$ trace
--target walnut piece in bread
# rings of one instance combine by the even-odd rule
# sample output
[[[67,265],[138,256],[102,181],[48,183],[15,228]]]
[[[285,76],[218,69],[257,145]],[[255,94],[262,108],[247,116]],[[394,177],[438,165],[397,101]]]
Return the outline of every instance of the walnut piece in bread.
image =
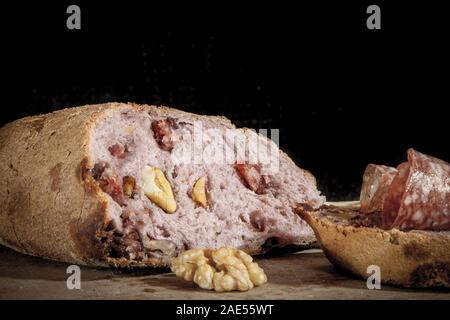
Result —
[[[164,174],[159,168],[155,168],[147,165],[142,172],[143,188],[145,195],[153,202],[166,212],[168,213],[172,213],[176,211],[176,203],[171,186]]]
[[[205,208],[209,207],[208,206],[207,204],[206,189],[206,185],[205,187],[206,181],[206,176],[203,176],[196,181],[193,187],[192,195],[193,199],[196,203],[196,204],[200,205]]]

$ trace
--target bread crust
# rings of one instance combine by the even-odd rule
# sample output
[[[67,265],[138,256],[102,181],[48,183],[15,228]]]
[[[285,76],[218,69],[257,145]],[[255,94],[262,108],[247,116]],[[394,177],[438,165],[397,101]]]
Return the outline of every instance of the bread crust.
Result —
[[[105,253],[98,240],[100,235],[96,232],[102,229],[108,218],[108,206],[105,197],[86,179],[85,171],[89,162],[89,147],[91,132],[96,121],[104,110],[110,107],[119,107],[117,103],[65,109],[48,114],[23,118],[8,124],[0,129],[0,201],[3,205],[3,209],[0,213],[0,242],[22,253],[78,264],[98,264],[97,259]]]
[[[162,258],[150,258],[144,261],[131,261],[124,258],[109,258],[107,250],[107,224],[109,220],[109,203],[105,196],[88,172],[94,165],[90,156],[90,141],[95,125],[107,115],[108,111],[116,109],[143,111],[151,114],[176,116],[188,115],[195,120],[213,119],[232,128],[235,126],[227,119],[223,117],[197,115],[166,107],[117,103],[90,105],[65,109],[46,114],[23,118],[7,124],[0,129],[0,202],[4,208],[0,211],[0,243],[22,253],[80,265],[126,267],[168,266],[169,260]],[[262,247],[244,249],[247,253],[256,254],[264,252]],[[299,244],[299,248],[307,246],[316,239]]]
[[[348,271],[365,279],[371,275],[366,272],[369,265],[376,265],[380,267],[382,283],[408,287],[450,287],[450,232],[424,231],[411,231],[405,232],[397,229],[385,230],[375,227],[356,226],[352,221],[359,213],[359,207],[348,208],[350,207],[339,208],[331,206],[324,206],[320,209],[316,210],[299,206],[296,210],[309,224],[313,229],[322,248],[329,261],[337,267]]]

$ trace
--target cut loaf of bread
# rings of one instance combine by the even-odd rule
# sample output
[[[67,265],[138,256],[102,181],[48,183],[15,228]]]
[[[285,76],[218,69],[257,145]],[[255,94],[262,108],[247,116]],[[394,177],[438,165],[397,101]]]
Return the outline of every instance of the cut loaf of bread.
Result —
[[[247,129],[236,129],[226,118],[196,115],[165,107],[116,103],[110,103],[65,109],[48,114],[24,118],[5,125],[0,131],[0,205],[0,242],[23,253],[72,263],[100,266],[166,266],[174,256],[183,250],[195,247],[211,247],[232,246],[253,254],[264,252],[272,248],[292,245],[307,246],[316,240],[312,230],[294,211],[296,203],[306,203],[314,207],[320,206],[325,200],[317,190],[314,177],[308,172],[299,168],[267,138]],[[271,152],[258,158],[256,164],[248,160],[267,147]],[[229,152],[226,161],[217,156],[224,150]]]

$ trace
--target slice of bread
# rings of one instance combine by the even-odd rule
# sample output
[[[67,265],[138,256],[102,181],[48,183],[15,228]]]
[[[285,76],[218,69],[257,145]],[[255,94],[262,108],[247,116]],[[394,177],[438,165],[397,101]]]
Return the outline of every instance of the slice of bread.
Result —
[[[315,241],[313,231],[294,211],[296,202],[305,202],[318,208],[325,200],[317,190],[315,178],[308,172],[301,169],[270,140],[249,129],[238,129],[229,121],[222,117],[196,115],[171,108],[119,103],[110,103],[59,110],[53,113],[24,118],[5,125],[0,132],[0,242],[18,251],[37,256],[79,264],[130,267],[164,266],[181,251],[194,247],[213,248],[232,246],[253,254],[264,252],[274,247],[308,246]],[[221,151],[228,157],[222,158]]]
[[[410,287],[450,287],[450,231],[401,231],[397,229],[385,230],[378,228],[379,218],[375,215],[361,215],[358,206],[347,206],[341,207],[325,205],[316,210],[300,205],[296,210],[301,217],[306,220],[313,229],[318,240],[327,258],[337,267],[348,271],[363,278],[367,278],[372,274],[368,272],[368,266],[375,265],[380,268],[382,283]]]

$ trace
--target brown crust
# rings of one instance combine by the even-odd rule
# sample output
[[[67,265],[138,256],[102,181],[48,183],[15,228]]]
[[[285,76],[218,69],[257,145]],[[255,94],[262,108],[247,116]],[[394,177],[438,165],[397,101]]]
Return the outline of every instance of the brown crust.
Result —
[[[355,219],[359,219],[359,208],[339,208],[331,206],[324,206],[320,209],[315,211],[299,206],[296,211],[302,218],[306,220],[313,229],[318,240],[326,256],[335,266],[349,271],[356,275],[366,278],[370,275],[366,273],[368,265],[376,265],[380,267],[382,283],[411,287],[450,287],[450,232],[420,231],[411,231],[405,232],[397,229],[385,230],[375,227],[365,227],[355,223]]]
[[[46,258],[80,264],[90,264],[100,256],[101,249],[95,245],[89,230],[84,227],[93,217],[98,215],[99,204],[105,202],[101,195],[96,193],[86,193],[81,177],[80,166],[83,160],[88,159],[88,149],[90,132],[97,117],[108,105],[96,105],[62,110],[49,114],[23,118],[8,124],[0,129],[0,202],[5,210],[0,211],[0,242],[21,252]],[[92,241],[80,244],[79,240],[81,233]],[[107,208],[103,207],[103,218],[107,218]]]
[[[94,126],[106,116],[110,110],[118,109],[144,111],[154,115],[164,116],[168,114],[173,117],[188,115],[194,119],[202,120],[206,119],[218,121],[223,125],[233,128],[233,124],[225,117],[201,116],[166,107],[117,103],[108,103],[64,109],[48,114],[23,118],[7,124],[0,129],[0,201],[3,209],[0,213],[0,243],[23,253],[71,263],[96,266],[132,267],[167,266],[169,262],[165,259],[153,258],[139,262],[124,259],[108,258],[106,250],[108,241],[105,229],[109,220],[109,203],[89,173],[93,165],[89,152],[90,140]],[[265,248],[246,248],[247,253],[255,254],[262,253]],[[311,243],[301,243],[299,249]]]

